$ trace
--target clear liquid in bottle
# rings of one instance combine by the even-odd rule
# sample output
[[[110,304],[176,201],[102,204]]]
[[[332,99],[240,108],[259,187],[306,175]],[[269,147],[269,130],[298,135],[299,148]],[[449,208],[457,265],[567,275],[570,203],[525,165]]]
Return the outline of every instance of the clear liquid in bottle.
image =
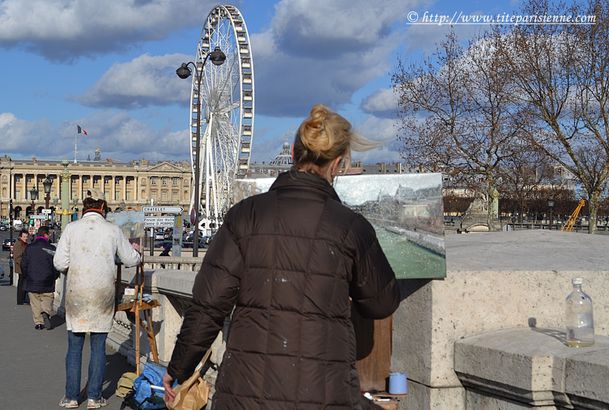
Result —
[[[572,278],[573,290],[566,299],[566,344],[570,347],[585,347],[592,346],[594,342],[593,307],[591,298],[587,294],[583,292],[582,287],[583,282],[582,278]]]

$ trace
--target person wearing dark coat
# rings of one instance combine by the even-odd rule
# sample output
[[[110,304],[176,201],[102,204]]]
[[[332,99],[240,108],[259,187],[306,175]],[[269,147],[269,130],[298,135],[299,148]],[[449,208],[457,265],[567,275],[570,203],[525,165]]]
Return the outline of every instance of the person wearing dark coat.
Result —
[[[365,409],[378,407],[362,396],[356,366],[356,347],[351,315],[351,304],[364,318],[381,319],[389,316],[398,308],[400,297],[395,276],[379,244],[374,229],[364,217],[343,205],[332,186],[333,179],[341,170],[343,159],[348,164],[351,149],[369,143],[351,132],[351,126],[347,120],[321,105],[316,105],[297,131],[294,147],[294,169],[279,175],[268,192],[245,199],[230,209],[206,254],[193,288],[193,304],[185,313],[183,323],[164,380],[166,401],[172,401],[176,395],[172,385],[175,379],[180,383],[190,376],[222,327],[225,317],[233,311],[225,352],[216,383],[213,410],[300,409]]]
[[[24,251],[28,245],[29,233],[27,229],[20,230],[16,241],[13,247],[13,255],[15,266],[14,272],[18,274],[17,287],[17,305],[23,305],[29,303],[27,292],[24,288],[24,276],[22,273],[22,268],[21,264]],[[12,285],[12,278],[11,283]]]
[[[41,226],[38,231],[34,241],[28,246],[24,252],[21,263],[22,273],[24,276],[24,289],[28,291],[35,329],[40,330],[44,329],[51,330],[52,326],[50,318],[53,314],[53,306],[55,286],[55,281],[59,276],[59,272],[54,268],[53,259],[55,252],[55,246],[49,243],[49,228],[46,226]]]

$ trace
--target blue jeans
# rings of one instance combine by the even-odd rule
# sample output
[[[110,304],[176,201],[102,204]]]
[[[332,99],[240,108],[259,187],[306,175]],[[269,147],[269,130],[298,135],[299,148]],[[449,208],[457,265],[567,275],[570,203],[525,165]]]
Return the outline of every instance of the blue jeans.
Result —
[[[66,357],[66,382],[65,397],[70,400],[78,400],[80,391],[81,370],[82,362],[82,351],[84,344],[86,333],[74,333],[68,330],[68,349]],[[90,340],[91,352],[88,369],[88,398],[97,400],[101,398],[106,361],[105,350],[105,344],[108,333],[90,333]]]

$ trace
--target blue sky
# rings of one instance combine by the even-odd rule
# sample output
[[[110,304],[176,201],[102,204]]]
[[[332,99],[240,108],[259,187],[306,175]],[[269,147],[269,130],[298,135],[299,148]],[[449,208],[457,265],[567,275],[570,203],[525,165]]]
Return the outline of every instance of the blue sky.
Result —
[[[177,78],[175,70],[181,62],[193,60],[203,21],[216,3],[205,0],[0,0],[0,154],[18,158],[72,159],[76,123],[88,131],[88,135],[78,138],[79,159],[84,159],[100,146],[103,158],[126,160],[145,158],[156,161],[188,159],[188,107],[191,81]],[[283,142],[292,140],[294,132],[313,104],[325,103],[347,117],[359,132],[369,138],[387,142],[382,148],[358,156],[365,161],[399,160],[396,121],[396,99],[389,89],[391,76],[398,60],[417,61],[432,51],[448,30],[448,26],[408,24],[407,16],[410,11],[449,14],[461,11],[468,13],[513,12],[519,5],[511,0],[496,1],[368,0],[245,0],[226,3],[236,5],[245,17],[252,45],[255,71],[256,107],[253,160],[268,161],[279,151]],[[470,38],[484,26],[457,26],[457,33],[463,38]]]

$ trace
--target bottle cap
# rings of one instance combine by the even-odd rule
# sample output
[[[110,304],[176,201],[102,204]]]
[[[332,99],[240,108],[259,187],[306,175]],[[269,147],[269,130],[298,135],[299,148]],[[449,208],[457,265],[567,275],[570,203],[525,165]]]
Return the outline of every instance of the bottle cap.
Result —
[[[582,285],[583,283],[583,278],[579,277],[575,278],[572,279],[572,284],[575,285]]]

